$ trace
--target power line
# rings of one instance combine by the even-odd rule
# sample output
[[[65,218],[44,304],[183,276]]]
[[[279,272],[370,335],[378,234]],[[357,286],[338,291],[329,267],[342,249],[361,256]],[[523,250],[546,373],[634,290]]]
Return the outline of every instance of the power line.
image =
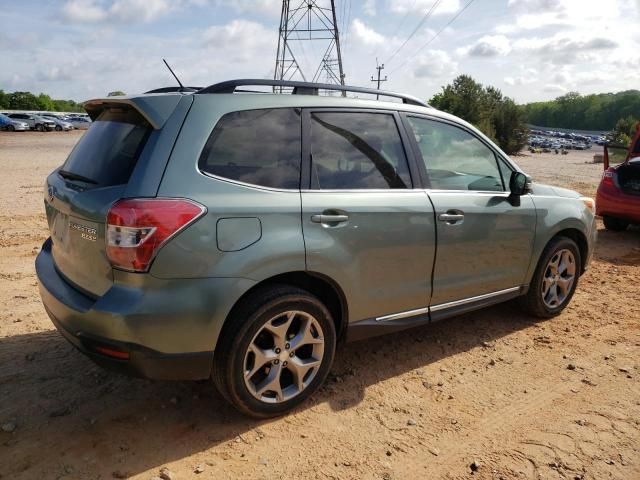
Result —
[[[425,14],[421,20],[401,46],[396,49],[386,62],[387,63],[391,62],[396,55],[400,52],[415,35],[432,15],[435,10],[443,0],[436,0]]]
[[[418,0],[414,0],[412,6],[408,9],[397,28],[395,30],[392,36],[393,37],[395,37],[400,31],[400,30],[414,9],[416,5]]]
[[[463,12],[473,4],[475,0],[470,0],[447,24],[443,27],[428,41],[417,50],[415,54],[411,56],[406,58],[400,65],[390,72],[392,74],[398,71],[404,67],[409,61],[413,59],[418,55],[429,45],[439,37],[441,33],[453,23],[461,16]]]

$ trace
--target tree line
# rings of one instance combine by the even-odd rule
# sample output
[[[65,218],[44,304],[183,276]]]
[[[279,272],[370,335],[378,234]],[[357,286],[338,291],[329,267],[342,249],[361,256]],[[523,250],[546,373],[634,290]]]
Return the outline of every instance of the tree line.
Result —
[[[636,126],[640,120],[640,90],[631,90],[618,93],[598,94],[583,96],[576,92],[572,92],[550,101],[519,105],[492,86],[483,86],[468,75],[461,75],[430,100],[430,104],[436,108],[455,115],[473,124],[494,141],[508,154],[514,154],[520,151],[527,141],[528,133],[527,124],[543,127],[581,130],[610,131],[612,140],[617,143],[628,144],[636,133]]]
[[[531,103],[523,107],[528,123],[535,125],[556,128],[611,131],[621,119],[629,119],[637,121],[640,117],[640,90],[629,90],[617,93],[596,94],[583,96],[576,92],[570,92],[551,101]]]
[[[61,100],[53,99],[48,95],[41,93],[37,96],[30,92],[23,92],[19,91],[13,92],[5,92],[0,89],[0,109],[13,110],[41,111],[64,112],[84,112],[82,105],[72,100]]]

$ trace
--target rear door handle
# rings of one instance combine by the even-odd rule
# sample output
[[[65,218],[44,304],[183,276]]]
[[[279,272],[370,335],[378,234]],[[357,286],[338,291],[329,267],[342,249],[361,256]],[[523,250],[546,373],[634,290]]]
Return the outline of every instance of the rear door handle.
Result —
[[[463,222],[465,217],[464,213],[460,212],[448,212],[438,216],[439,221],[444,222],[451,225]]]
[[[321,214],[316,215],[312,215],[311,221],[315,223],[325,224],[342,223],[347,222],[349,218],[348,215],[343,215],[339,214],[333,215]]]

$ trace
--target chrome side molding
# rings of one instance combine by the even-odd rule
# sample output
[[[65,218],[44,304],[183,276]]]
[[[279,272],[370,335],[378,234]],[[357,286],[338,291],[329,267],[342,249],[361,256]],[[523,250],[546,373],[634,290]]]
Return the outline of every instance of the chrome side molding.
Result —
[[[429,309],[427,307],[417,309],[403,312],[392,314],[376,318],[376,321],[380,322],[384,322],[401,319],[419,315],[428,313]]]
[[[518,286],[498,291],[454,301],[436,305],[429,307],[425,307],[416,309],[383,316],[375,318],[377,322],[387,322],[425,314],[429,312],[435,312],[444,310],[493,298],[512,293],[521,290],[522,286]]]
[[[515,292],[522,288],[519,286],[477,296],[441,304],[430,307],[430,310],[434,312],[443,310],[455,307],[488,299]]]

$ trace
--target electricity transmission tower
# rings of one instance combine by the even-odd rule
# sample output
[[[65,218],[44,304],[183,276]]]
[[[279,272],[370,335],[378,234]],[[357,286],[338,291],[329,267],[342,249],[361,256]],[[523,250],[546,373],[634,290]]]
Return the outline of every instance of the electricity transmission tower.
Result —
[[[297,80],[319,82],[344,85],[344,76],[335,4],[335,0],[283,0],[274,80]],[[305,73],[299,61],[302,55],[306,59],[305,68],[314,68],[312,77],[309,70]],[[305,44],[310,46],[312,58],[308,58]],[[274,91],[282,93],[283,87],[274,87]]]

